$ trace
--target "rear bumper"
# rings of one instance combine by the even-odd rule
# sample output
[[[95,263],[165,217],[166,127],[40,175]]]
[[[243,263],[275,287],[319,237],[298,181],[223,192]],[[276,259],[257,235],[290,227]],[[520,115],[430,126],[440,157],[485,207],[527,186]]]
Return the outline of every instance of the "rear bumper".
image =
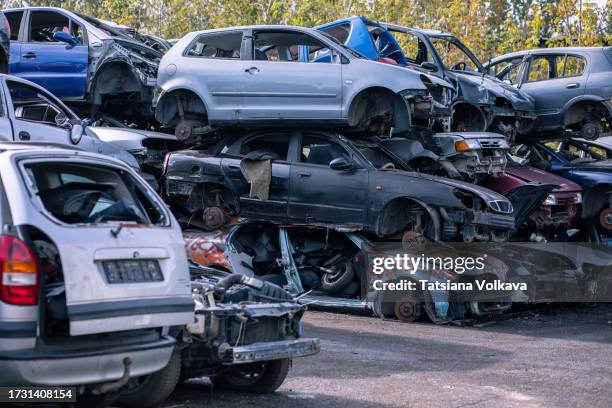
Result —
[[[0,354],[0,386],[57,385],[75,385],[101,383],[120,379],[125,369],[123,361],[127,358],[131,359],[130,370],[130,377],[146,375],[160,370],[167,365],[174,348],[175,340],[169,336],[152,342],[125,347],[115,347],[75,353],[68,355],[37,351],[26,351],[22,350]]]
[[[294,358],[317,354],[320,350],[320,342],[318,338],[308,338],[304,339],[276,341],[274,342],[256,343],[232,348],[232,360],[229,364],[241,364],[290,358]]]

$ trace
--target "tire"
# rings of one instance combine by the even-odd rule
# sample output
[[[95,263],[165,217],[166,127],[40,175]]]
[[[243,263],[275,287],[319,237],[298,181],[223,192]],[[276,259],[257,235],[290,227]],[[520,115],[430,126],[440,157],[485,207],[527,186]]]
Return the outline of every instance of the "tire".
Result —
[[[321,279],[321,284],[320,289],[327,292],[332,293],[340,291],[352,282],[355,274],[352,264],[349,260],[334,266],[329,269],[333,269],[334,273],[324,273]]]
[[[234,366],[227,372],[210,378],[211,382],[217,387],[225,390],[250,393],[263,394],[271,393],[278,389],[285,379],[288,373],[291,363],[291,359],[283,359],[257,363]],[[258,373],[253,377],[248,377],[256,372]]]
[[[180,353],[175,351],[166,367],[155,373],[143,377],[140,385],[134,390],[125,392],[117,399],[116,403],[121,407],[140,408],[156,407],[163,403],[172,393],[179,381],[181,370],[181,360]]]

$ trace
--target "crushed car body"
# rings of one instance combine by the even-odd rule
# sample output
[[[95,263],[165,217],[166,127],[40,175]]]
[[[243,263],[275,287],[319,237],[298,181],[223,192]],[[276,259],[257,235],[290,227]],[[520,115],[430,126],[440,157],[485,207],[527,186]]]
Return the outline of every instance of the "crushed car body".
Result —
[[[438,130],[465,131],[490,131],[503,134],[511,138],[528,131],[535,117],[533,98],[485,73],[485,69],[473,53],[455,36],[437,31],[417,29],[391,24],[377,22],[367,18],[354,16],[317,27],[317,29],[335,37],[344,44],[374,60],[425,72],[449,82],[453,85],[453,90],[447,102],[452,111],[450,123],[440,123]]]
[[[428,126],[432,117],[449,115],[448,109],[435,100],[433,94],[445,94],[450,84],[425,72],[410,71],[388,65],[376,64],[330,37],[312,29],[288,26],[250,26],[189,33],[175,44],[164,56],[160,64],[156,94],[153,103],[157,120],[165,126],[174,129],[179,141],[202,138],[211,131],[211,127],[259,125],[289,126],[298,124],[349,128],[358,131],[381,133],[400,132],[416,125]]]
[[[383,237],[400,237],[406,233],[422,235],[434,240],[462,241],[483,240],[505,240],[514,226],[515,217],[522,217],[520,208],[515,209],[508,199],[487,189],[464,182],[415,172],[398,157],[379,143],[362,140],[350,140],[332,132],[309,130],[264,130],[225,137],[206,150],[186,150],[170,153],[167,157],[164,172],[166,182],[164,194],[177,216],[196,222],[207,229],[217,229],[236,216],[280,222],[326,225],[341,230],[365,231]]]
[[[152,123],[151,102],[157,74],[157,67],[164,51],[161,47],[153,48],[151,43],[143,37],[134,34],[129,35],[115,27],[104,23],[92,17],[83,16],[64,9],[51,7],[29,7],[2,11],[13,25],[12,32],[17,34],[11,42],[9,72],[13,75],[30,80],[44,87],[73,107],[91,117],[96,118],[104,114],[129,123],[136,123],[143,126]],[[73,68],[67,71],[64,67],[67,62]]]
[[[379,257],[385,251],[374,249],[376,245],[361,234],[353,232],[340,232],[328,229],[243,221],[214,232],[188,229],[183,233],[189,259],[197,265],[255,277],[281,285],[311,308],[373,314],[380,317],[393,317],[406,321],[413,321],[425,316],[435,323],[447,323],[454,319],[461,319],[469,315],[479,316],[506,311],[510,308],[509,293],[497,294],[479,300],[469,301],[457,298],[449,291],[426,291],[418,298],[410,298],[405,295],[395,297],[389,292],[379,292],[372,290],[376,276],[370,270],[370,256],[375,252]],[[414,273],[398,270],[390,271],[394,278],[383,277],[383,281],[398,281],[406,279],[416,282],[423,280],[432,283],[449,280],[458,281],[492,278],[505,282],[507,269],[503,263],[491,258],[487,270],[476,274],[443,273],[424,269]],[[388,253],[397,253],[398,245]]]

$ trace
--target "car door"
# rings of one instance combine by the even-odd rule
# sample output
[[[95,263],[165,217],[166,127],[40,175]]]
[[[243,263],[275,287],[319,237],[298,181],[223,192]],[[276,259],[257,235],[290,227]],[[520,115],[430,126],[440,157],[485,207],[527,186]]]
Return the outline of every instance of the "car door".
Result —
[[[279,29],[253,30],[249,65],[241,75],[243,87],[244,115],[246,120],[259,120],[263,119],[278,120],[284,119],[297,120],[341,120],[342,88],[342,66],[337,54],[320,40],[308,34],[299,31]]]
[[[363,225],[365,221],[366,211],[368,204],[367,198],[368,186],[368,170],[356,164],[352,168],[343,170],[330,168],[331,160],[342,158],[349,162],[353,160],[351,152],[337,140],[328,135],[324,135],[316,133],[304,132],[301,136],[297,154],[291,166],[289,206],[289,215],[292,219],[309,222],[324,222]]]
[[[4,93],[8,109],[8,116],[12,124],[14,141],[41,141],[65,144],[70,144],[70,132],[68,120],[73,118],[71,113],[66,111],[55,101],[53,96],[38,88],[15,80],[6,79],[3,83]],[[64,119],[63,123],[58,123]]]
[[[87,76],[89,51],[86,41],[86,32],[80,24],[62,12],[54,10],[35,10],[30,12],[26,18],[27,22],[26,31],[21,45],[19,67],[16,75],[36,83],[44,87],[60,98],[83,98],[85,94]],[[52,36],[57,32],[63,32],[73,37],[76,44],[57,41]]]
[[[564,106],[571,100],[584,94],[587,77],[586,72],[587,60],[583,57],[575,55],[562,53],[544,53],[540,54],[532,54],[527,62],[528,66],[520,88],[535,99],[535,110],[538,117],[534,126],[538,128],[547,128],[551,130],[563,127],[563,120],[562,115]]]
[[[9,74],[18,75],[20,70],[21,50],[20,33],[24,12],[23,10],[15,10],[11,11],[5,11],[3,12],[8,22],[11,31],[10,40]]]
[[[279,132],[264,132],[243,138],[229,148],[228,152],[222,154],[221,166],[224,174],[229,180],[239,195],[241,215],[256,218],[260,216],[274,217],[280,219],[286,218],[289,193],[290,165],[288,158],[292,137],[290,131],[281,131]],[[262,197],[261,193],[267,189],[267,197]],[[265,178],[269,176],[269,183]],[[248,175],[252,179],[247,179]]]
[[[223,30],[223,31],[201,34],[195,38],[185,51],[179,69],[183,76],[192,79],[193,89],[198,90],[207,103],[208,118],[211,123],[233,121],[240,120],[242,107],[241,80],[245,74],[244,70],[247,62],[242,59],[244,51],[242,30]]]

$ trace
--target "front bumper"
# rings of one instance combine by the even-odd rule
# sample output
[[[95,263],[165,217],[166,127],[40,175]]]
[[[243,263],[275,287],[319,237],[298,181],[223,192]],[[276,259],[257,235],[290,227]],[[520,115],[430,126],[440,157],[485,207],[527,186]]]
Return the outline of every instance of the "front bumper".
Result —
[[[233,365],[282,359],[303,357],[319,353],[320,349],[320,342],[318,338],[307,338],[303,339],[256,343],[243,346],[233,347],[231,351],[232,361],[224,364]]]
[[[125,369],[124,360],[128,357],[131,361],[130,368],[130,377],[135,377],[150,374],[158,371],[165,367],[169,361],[174,348],[175,340],[170,337],[165,337],[154,342],[134,346],[130,348],[122,347],[96,349],[89,352],[79,352],[63,355],[21,350],[0,355],[0,386],[57,385],[69,386],[87,384],[94,384],[115,381],[121,378]]]

